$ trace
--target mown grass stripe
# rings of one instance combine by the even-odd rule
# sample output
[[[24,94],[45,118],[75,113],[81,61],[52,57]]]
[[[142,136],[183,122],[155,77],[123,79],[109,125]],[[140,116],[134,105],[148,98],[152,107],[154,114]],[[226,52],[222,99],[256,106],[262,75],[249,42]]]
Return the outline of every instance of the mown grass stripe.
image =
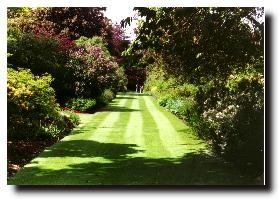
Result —
[[[109,125],[109,122],[112,122],[111,119],[115,114],[114,112],[108,111],[112,107],[111,103],[109,106],[104,109],[104,111],[93,114],[95,115],[89,114],[80,114],[81,120],[82,121],[81,125],[74,130],[71,135],[67,136],[59,142],[52,146],[48,148],[40,155],[29,164],[25,166],[26,168],[31,167],[36,167],[42,169],[51,169],[55,170],[55,168],[60,168],[62,167],[67,168],[67,165],[73,164],[75,162],[91,162],[93,160],[92,157],[80,157],[78,161],[77,161],[77,157],[59,157],[63,154],[71,154],[66,151],[70,150],[66,147],[64,149],[63,145],[69,142],[77,140],[79,141],[84,140],[92,140],[92,136],[97,132],[105,125]],[[115,106],[118,107],[123,105],[128,101],[122,99],[120,100],[116,98],[114,101]],[[94,149],[90,149],[86,147],[79,148],[79,152],[85,154]],[[48,157],[50,151],[53,156]],[[102,134],[104,140],[105,139],[104,135],[106,136],[108,135]],[[75,146],[73,146],[72,150],[75,151]],[[44,162],[51,162],[51,164],[47,164]],[[58,157],[54,157],[56,153]]]
[[[108,137],[111,132],[113,129],[115,124],[118,120],[120,115],[120,112],[113,112],[113,110],[117,109],[117,108],[125,106],[126,102],[127,104],[127,99],[122,99],[115,105],[111,105],[105,110],[109,112],[109,114],[104,121],[100,124],[96,130],[92,135],[90,139],[91,140],[92,140],[100,142],[106,142],[109,140]]]
[[[142,95],[139,99],[140,109],[142,113],[143,117],[143,129],[144,135],[143,133],[145,144],[145,156],[151,158],[166,158],[170,157],[170,153],[166,150],[164,143],[165,142],[161,140],[158,126],[154,118],[151,113],[146,104],[143,96]]]
[[[129,93],[124,95],[121,95],[122,98],[128,98],[126,99],[120,99],[126,101],[123,106],[118,106],[116,111],[118,111],[119,116],[117,120],[114,122],[113,127],[112,129],[111,127],[111,131],[108,137],[108,142],[113,143],[120,143],[124,144],[125,142],[124,134],[128,124],[128,123],[131,113],[136,110],[133,110],[131,107],[133,100],[134,99],[129,99],[130,97]]]
[[[161,139],[163,144],[168,152],[170,153],[170,157],[168,158],[177,158],[182,157],[187,149],[187,147],[184,140],[180,138],[175,128],[174,128],[172,124],[165,115],[161,113],[155,105],[150,96],[143,96],[147,108],[150,112],[159,130],[159,135]]]
[[[153,104],[157,109],[159,111],[166,117],[167,117],[169,121],[175,129],[177,134],[176,134],[183,143],[179,144],[185,146],[185,152],[184,150],[185,156],[187,153],[191,153],[195,151],[199,151],[207,154],[211,154],[212,156],[212,152],[206,143],[197,136],[194,132],[191,127],[187,126],[182,120],[178,119],[175,115],[168,111],[164,108],[158,105],[154,99],[151,99],[151,100]]]
[[[142,111],[139,106],[139,97],[135,95],[131,95],[132,100],[133,98],[133,103],[131,104],[131,108],[133,111],[131,112],[127,127],[126,126],[125,137],[125,143],[129,144],[133,144],[136,145],[132,148],[136,148],[134,149],[139,150],[139,152],[135,154],[133,154],[130,156],[137,157],[144,157],[145,144],[144,141],[142,125]]]
[[[115,98],[103,111],[97,112],[93,114],[89,114],[83,113],[79,114],[80,119],[81,123],[78,127],[73,130],[69,136],[67,136],[60,141],[64,141],[77,139],[79,140],[81,139],[85,140],[92,136],[92,132],[93,133],[103,124],[105,120],[109,120],[107,118],[111,113],[112,112],[105,110],[108,109],[113,104],[117,106],[121,100],[117,98]],[[78,135],[82,133],[83,134],[82,136]],[[123,103],[123,102],[124,101],[120,102]]]
[[[111,113],[107,112],[98,112],[98,113],[91,115],[93,114],[85,114],[83,113],[79,114],[79,116],[82,122],[78,127],[73,130],[69,136],[67,136],[61,140],[62,142],[65,141],[78,139],[78,140],[82,139],[84,140],[88,139],[101,124],[109,115]],[[82,135],[82,136],[80,135],[81,133]]]
[[[25,185],[133,185],[149,185],[153,184],[168,185],[174,185],[179,184],[183,185],[224,184],[251,184],[249,179],[244,178],[235,170],[229,165],[221,160],[207,154],[200,150],[200,146],[205,146],[191,132],[186,125],[182,129],[181,121],[172,117],[171,113],[165,111],[154,103],[151,97],[145,97],[152,101],[148,101],[143,95],[135,94],[130,94],[126,95],[122,95],[103,111],[92,116],[83,114],[81,118],[84,125],[79,127],[87,130],[89,132],[77,132],[72,134],[70,139],[59,143],[51,147],[41,155],[41,159],[45,159],[43,164],[39,157],[33,160],[34,165],[27,166],[8,181],[8,184]],[[111,115],[119,112],[119,117],[113,124],[119,133],[111,133],[109,142],[120,142],[118,143],[104,143],[84,138],[94,133],[99,125]],[[166,119],[172,124],[172,128],[182,132],[177,132],[183,139],[186,138],[183,146],[192,147],[191,153],[186,147],[185,153],[182,157],[177,159],[174,155],[169,153],[176,151],[180,157],[181,153],[180,149],[181,145],[176,142],[166,140],[163,138],[170,138],[160,135],[162,129],[168,129]],[[134,148],[139,145],[143,146],[145,150],[140,152]],[[128,127],[135,128],[134,131],[130,131]],[[142,122],[135,119],[142,117]],[[128,139],[125,133],[131,134]],[[132,111],[139,107],[140,111]],[[87,126],[91,124],[92,130]],[[169,145],[176,143],[175,147]],[[136,101],[138,97],[138,103],[131,101]],[[143,140],[145,144],[138,144],[142,142]],[[143,131],[139,131],[141,127]]]

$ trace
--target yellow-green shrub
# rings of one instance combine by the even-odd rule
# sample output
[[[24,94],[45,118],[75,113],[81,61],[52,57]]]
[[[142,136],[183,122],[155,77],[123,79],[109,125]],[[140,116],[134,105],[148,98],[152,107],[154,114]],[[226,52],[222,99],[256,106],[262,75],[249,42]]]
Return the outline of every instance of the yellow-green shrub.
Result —
[[[9,139],[31,139],[37,137],[59,137],[59,135],[67,126],[63,116],[61,115],[59,106],[55,100],[55,91],[50,86],[52,79],[50,75],[38,76],[34,76],[29,69],[19,69],[19,71],[9,68],[8,69],[7,93],[8,109],[8,135]]]

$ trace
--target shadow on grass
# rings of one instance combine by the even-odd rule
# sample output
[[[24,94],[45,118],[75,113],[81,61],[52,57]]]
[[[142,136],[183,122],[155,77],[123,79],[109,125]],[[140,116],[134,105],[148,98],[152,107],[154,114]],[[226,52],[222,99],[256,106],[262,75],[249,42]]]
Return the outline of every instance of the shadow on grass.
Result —
[[[151,96],[149,94],[145,93],[137,93],[133,92],[135,93],[131,92],[129,92],[124,95],[126,96]]]
[[[43,153],[40,157],[46,158],[51,157],[102,157],[108,159],[112,159],[121,158],[124,156],[138,152],[140,151],[133,148],[137,146],[134,144],[125,144],[105,143],[101,143],[96,141],[90,140],[71,140],[69,141],[64,141],[55,145],[54,145],[48,150]]]
[[[137,99],[133,97],[126,97],[128,96],[122,97],[117,96],[116,99]]]
[[[245,185],[250,184],[254,185],[263,183],[256,180],[240,174],[228,163],[217,157],[209,155],[202,150],[189,150],[183,157],[170,159],[171,158],[149,158],[139,156],[143,151],[137,149],[138,145],[132,144],[104,143],[91,140],[65,140],[54,145],[40,155],[38,161],[45,160],[44,165],[40,162],[32,162],[32,164],[25,168],[8,181],[8,184],[23,185]],[[113,105],[109,105],[104,111],[119,112],[131,112],[140,110],[126,108]],[[80,129],[72,134],[89,132],[96,128],[92,125]],[[197,146],[201,144],[200,141],[192,142],[188,144],[194,149],[198,148]],[[135,94],[128,94],[128,96],[138,95],[143,96],[148,94]],[[68,165],[66,159],[70,160]]]
[[[139,152],[134,144],[126,144],[102,143],[94,141],[78,140],[64,141],[63,144],[54,146],[40,156],[41,159],[47,158],[51,162],[53,157],[71,157],[92,158],[89,162],[80,162],[77,160],[75,164],[72,164],[59,168],[59,163],[55,169],[47,169],[35,164],[33,166],[25,167],[23,171],[14,176],[7,184],[26,185],[240,185],[255,184],[254,179],[250,179],[235,173],[231,165],[216,157],[206,154],[201,151],[191,152],[184,155],[184,157],[173,159],[161,158],[155,159],[140,157],[133,157],[133,155]]]
[[[130,112],[139,111],[138,109],[134,109],[126,108],[125,106],[123,107],[112,105],[111,104],[108,106],[103,110],[101,111],[106,112]]]

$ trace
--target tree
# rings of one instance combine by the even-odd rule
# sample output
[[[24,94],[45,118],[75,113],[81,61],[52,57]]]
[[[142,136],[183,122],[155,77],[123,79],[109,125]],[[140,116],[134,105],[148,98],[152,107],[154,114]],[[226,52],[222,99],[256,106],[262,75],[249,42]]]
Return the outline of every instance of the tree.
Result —
[[[80,36],[84,36],[89,38],[93,36],[100,36],[105,26],[104,22],[105,18],[103,14],[104,8],[82,7],[50,7],[48,8],[38,9],[34,11],[34,13],[38,20],[42,22],[48,21],[53,24],[53,29],[56,34],[62,34],[74,40],[79,38]]]
[[[146,18],[145,22],[139,28],[139,34],[134,46],[134,50],[150,47],[157,52],[161,53],[168,67],[166,70],[171,74],[180,75],[181,78],[191,82],[203,83],[217,76],[221,79],[225,79],[234,70],[243,68],[247,62],[252,61],[257,57],[263,55],[263,25],[257,21],[257,15],[262,15],[262,9],[250,8],[134,8],[139,11],[139,15]]]

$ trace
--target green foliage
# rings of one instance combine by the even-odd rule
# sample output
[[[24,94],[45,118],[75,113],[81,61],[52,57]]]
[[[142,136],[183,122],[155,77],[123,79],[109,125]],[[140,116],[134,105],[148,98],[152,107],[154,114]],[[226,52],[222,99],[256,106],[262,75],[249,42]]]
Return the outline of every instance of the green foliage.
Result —
[[[107,45],[103,39],[102,37],[96,36],[95,36],[91,38],[88,38],[83,36],[81,37],[75,41],[75,42],[77,46],[82,46],[80,47],[88,45],[91,46],[97,46],[101,48],[105,55],[109,57],[111,56],[106,46],[107,46]]]
[[[174,98],[170,100],[166,103],[166,108],[172,112],[173,113],[181,117],[182,118],[186,118],[191,110],[193,106],[193,101],[189,98],[185,98],[177,99]]]
[[[65,55],[59,51],[59,43],[53,38],[40,37],[36,37],[33,33],[23,33],[16,28],[8,29],[8,53],[12,54],[8,59],[8,63],[16,67],[22,67],[31,69],[34,74],[38,74],[40,75],[46,72],[53,74],[56,72],[61,64],[65,63]]]
[[[157,89],[158,91],[157,85],[158,83],[156,82],[164,82],[166,78],[164,77],[166,76],[165,72],[163,68],[164,67],[164,63],[161,57],[155,54],[153,57],[156,58],[154,63],[150,64],[146,67],[146,75],[147,75],[145,83],[145,89],[150,90],[148,91],[155,92]]]
[[[158,103],[159,105],[164,107],[167,106],[168,102],[172,100],[174,97],[174,96],[170,94],[167,94],[162,96],[158,99]]]
[[[7,14],[8,18],[12,18],[19,17],[23,15],[26,15],[32,12],[32,8],[28,7],[8,7],[7,10]]]
[[[83,112],[88,112],[93,111],[96,105],[96,100],[94,99],[75,98],[73,99],[72,99],[68,102],[66,104],[67,107],[73,109],[73,110],[77,110]]]
[[[77,97],[79,96],[87,98],[96,98],[101,95],[104,89],[109,88],[115,91],[123,90],[127,83],[124,71],[114,60],[112,56],[109,53],[101,37],[88,38],[82,37],[77,41],[79,47],[74,47],[73,41],[69,41],[49,35],[42,35],[38,36],[32,33],[23,33],[17,28],[8,28],[8,54],[9,52],[8,62],[9,66],[15,68],[19,67],[29,68],[35,75],[41,75],[46,72],[52,75],[54,79],[52,86],[55,90],[57,95],[58,101],[63,104],[71,98]]]
[[[196,86],[193,84],[183,83],[185,84],[179,85],[177,86],[175,90],[175,94],[179,96],[190,97],[196,96],[195,95],[198,90],[197,86]]]
[[[189,117],[190,113],[191,112],[194,105],[194,97],[197,91],[197,87],[194,85],[185,83],[181,85],[177,84],[177,80],[174,78],[172,78],[164,80],[164,81],[156,78],[154,79],[150,79],[155,76],[148,76],[149,85],[149,89],[151,87],[150,91],[154,96],[158,98],[158,104],[161,106],[165,107],[170,111],[181,118],[186,119],[184,118]]]
[[[263,55],[263,23],[257,22],[257,17],[263,14],[263,9],[258,8],[169,8],[158,8],[154,9],[148,8],[136,8],[140,16],[145,17],[145,21],[139,29],[138,37],[130,51],[135,52],[139,49],[144,49],[151,48],[157,53],[161,55],[165,63],[165,71],[172,75],[179,76],[190,83],[205,83],[210,80],[217,77],[221,80],[225,80],[230,75],[232,71],[238,70],[242,70],[250,60],[257,58]]]
[[[7,38],[8,44],[11,44],[16,45],[12,43],[16,43],[18,40],[22,39],[22,33],[19,28],[11,27],[9,29],[8,27],[8,32],[7,36],[8,36]]]
[[[113,92],[115,93],[119,91],[126,92],[124,91],[128,91],[127,90],[128,79],[125,73],[125,71],[123,67],[121,66],[117,68],[116,67],[116,72],[117,82],[118,80],[117,86],[112,87],[111,90],[115,91]]]
[[[226,85],[218,88],[213,84],[205,89],[201,89],[197,94],[197,110],[201,113],[200,126],[203,126],[209,130],[199,129],[198,131],[201,135],[210,141],[216,151],[228,159],[232,160],[243,169],[253,168],[250,172],[259,172],[263,169],[262,165],[263,155],[263,146],[264,114],[264,80],[262,75],[252,72],[251,73],[245,72],[232,75],[229,78]]]
[[[66,63],[69,62],[70,58],[68,52],[72,47],[72,42],[68,40],[60,40],[63,38],[58,38],[54,36],[50,35],[45,35],[30,33],[21,32],[19,28],[14,27],[10,27],[8,30],[8,52],[10,55],[8,58],[8,63],[9,67],[16,68],[20,67],[25,68],[31,69],[32,73],[36,75],[41,75],[47,72],[47,73],[51,74],[54,79],[51,86],[55,89],[59,102],[65,101],[64,96],[65,94],[70,97],[74,97],[73,86],[73,81],[75,80],[74,73],[72,68],[66,67]]]
[[[30,139],[47,136],[47,137],[56,138],[60,136],[58,135],[66,129],[66,123],[61,115],[59,105],[55,101],[55,92],[50,86],[52,79],[50,75],[46,75],[39,77],[32,74],[29,70],[19,69],[19,71],[9,68],[8,69],[8,84],[7,82],[8,89],[7,93],[8,97],[8,137],[11,139],[16,139],[21,138]]]
[[[110,103],[116,96],[110,89],[105,89],[101,96],[98,98],[98,103],[101,104],[106,105]]]
[[[238,90],[242,90],[246,88],[247,88],[248,85],[252,84],[255,88],[258,87],[257,90],[261,90],[261,89],[264,85],[264,80],[262,72],[258,72],[253,68],[246,68],[248,69],[243,72],[240,72],[235,74],[231,74],[228,79],[226,84],[226,88],[227,88],[232,92],[237,92]]]
[[[190,114],[194,105],[193,94],[194,93],[190,93],[190,91],[182,89],[183,88],[193,87],[191,85],[187,86],[185,84],[174,89],[170,89],[166,90],[157,96],[160,96],[158,100],[159,105],[165,107],[171,112],[180,117],[181,118],[185,119],[187,116],[189,119],[189,114]]]
[[[66,116],[73,125],[74,126],[76,126],[80,124],[80,117],[74,112],[69,110],[65,110],[61,112],[63,113],[62,114]]]

